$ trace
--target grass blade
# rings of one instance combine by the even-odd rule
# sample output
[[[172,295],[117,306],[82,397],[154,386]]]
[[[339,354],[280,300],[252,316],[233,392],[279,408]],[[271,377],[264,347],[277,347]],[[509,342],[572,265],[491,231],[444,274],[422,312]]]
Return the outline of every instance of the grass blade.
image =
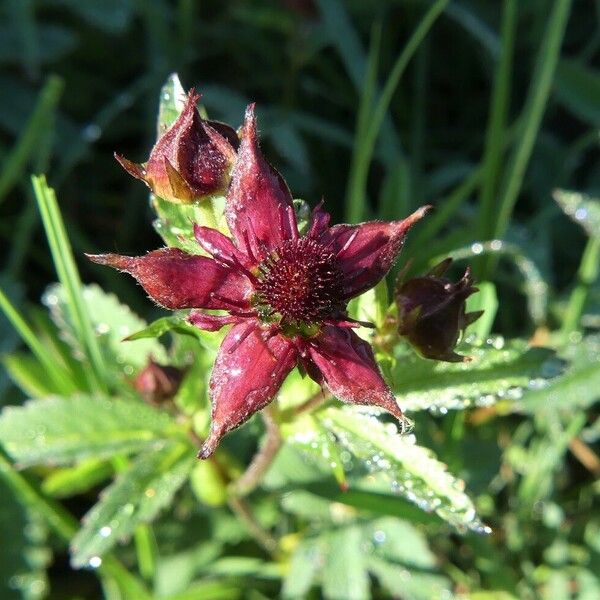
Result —
[[[370,116],[370,120],[360,144],[355,146],[346,196],[346,221],[351,222],[357,222],[362,219],[365,201],[367,177],[377,138],[393,96],[408,64],[429,31],[448,3],[448,0],[437,0],[429,9],[409,39],[396,61],[392,69],[380,96]]]
[[[63,80],[56,76],[50,76],[46,84],[40,93],[35,107],[18,140],[9,155],[5,160],[0,175],[0,204],[22,175],[29,158],[38,151],[38,145],[41,138],[45,137],[47,128],[61,96],[64,86]]]
[[[521,118],[521,131],[515,142],[514,149],[503,183],[497,212],[494,216],[494,226],[491,237],[499,238],[504,235],[524,179],[525,170],[530,158],[548,100],[566,26],[570,12],[571,0],[556,0],[549,17],[545,33],[540,47],[535,69]],[[486,264],[485,272],[489,273],[495,265],[495,258],[491,257]]]
[[[517,21],[517,5],[516,0],[505,0],[502,19],[502,42],[500,56],[496,71],[486,138],[484,157],[482,163],[482,172],[481,191],[479,211],[479,237],[486,240],[493,236],[494,222],[494,205],[496,189],[500,176],[507,115],[510,100],[512,67]]]
[[[98,391],[106,391],[106,367],[83,299],[81,282],[67,234],[59,210],[54,190],[47,186],[45,176],[32,176],[32,182],[34,191],[48,240],[49,245],[59,279],[64,286],[67,297],[68,307],[77,336],[90,363],[86,365],[86,371],[92,388]]]

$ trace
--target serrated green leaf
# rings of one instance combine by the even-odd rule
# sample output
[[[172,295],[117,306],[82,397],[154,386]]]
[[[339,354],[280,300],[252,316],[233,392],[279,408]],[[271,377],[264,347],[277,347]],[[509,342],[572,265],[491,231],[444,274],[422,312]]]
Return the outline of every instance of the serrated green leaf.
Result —
[[[512,405],[512,409],[517,412],[530,413],[561,410],[574,411],[578,409],[585,409],[593,405],[600,397],[600,335],[588,336],[567,350],[564,354],[564,358],[570,363],[563,374],[550,382],[547,386],[530,391],[518,402]]]
[[[6,407],[0,415],[0,441],[16,462],[22,465],[44,464],[64,464],[90,457],[112,456],[116,453],[130,453],[159,444],[170,436],[177,428],[170,416],[140,402],[81,395],[67,398],[54,397],[32,400],[20,407]]]
[[[373,473],[379,473],[389,481],[390,489],[426,511],[434,511],[442,518],[460,530],[470,529],[479,532],[487,531],[478,518],[473,503],[464,491],[464,482],[449,473],[445,464],[437,460],[433,452],[426,448],[416,445],[414,436],[399,435],[396,426],[382,423],[374,416],[354,407],[329,408],[319,413],[323,425],[337,436],[339,443],[347,449]]]
[[[558,189],[553,192],[553,197],[565,214],[582,227],[590,237],[595,237],[600,238],[600,200],[582,193],[566,190]]]
[[[166,362],[167,358],[166,350],[157,340],[147,339],[131,342],[122,340],[132,333],[146,327],[146,322],[131,311],[129,307],[119,302],[115,295],[104,292],[96,283],[84,287],[82,295],[92,322],[99,344],[107,362],[120,372],[130,375],[145,366],[150,356],[159,362]],[[44,296],[44,302],[49,309],[56,326],[60,329],[62,338],[70,344],[76,354],[83,356],[81,348],[66,310],[66,297],[62,285],[55,284],[49,287]]]
[[[72,540],[71,547],[71,562],[74,568],[87,566],[94,557],[100,557],[122,539],[130,536],[138,524],[152,521],[164,507],[170,503],[174,495],[184,482],[195,462],[195,453],[189,444],[175,443],[168,443],[161,448],[141,455],[124,471],[117,478],[113,484],[106,489],[100,500],[86,515],[83,520],[84,525]]]
[[[341,487],[346,487],[347,483],[339,447],[334,437],[322,427],[320,423],[310,414],[305,414],[295,418],[292,422],[282,427],[282,432],[288,443],[302,451],[304,455],[319,463],[323,471],[330,472]]]
[[[531,348],[522,340],[505,341],[501,336],[495,336],[483,342],[463,343],[458,349],[458,353],[471,357],[471,362],[450,363],[427,360],[412,354],[398,355],[393,373],[393,389],[400,405],[405,411],[427,410],[444,413],[452,409],[461,409],[473,406],[488,406],[502,399],[518,400],[528,388],[544,386],[547,380],[559,374],[562,364],[551,350],[542,348]]]
[[[366,600],[370,598],[368,573],[366,569],[364,553],[361,548],[362,531],[358,525],[341,528],[331,533],[327,539],[328,550],[326,554],[326,561],[323,571],[323,596],[329,600]]]

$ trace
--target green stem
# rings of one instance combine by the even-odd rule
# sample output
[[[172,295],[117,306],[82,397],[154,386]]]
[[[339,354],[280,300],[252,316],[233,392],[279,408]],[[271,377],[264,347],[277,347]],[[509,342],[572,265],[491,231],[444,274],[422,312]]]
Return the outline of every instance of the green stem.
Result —
[[[68,308],[77,337],[84,349],[89,361],[85,366],[88,378],[93,389],[103,392],[107,392],[106,383],[108,379],[103,357],[100,350],[82,294],[82,285],[73,255],[71,247],[58,206],[54,190],[48,187],[44,176],[32,176],[32,184],[48,240],[49,245],[60,282],[64,287],[68,302]]]
[[[494,205],[496,190],[500,172],[504,143],[507,116],[510,99],[511,84],[510,80],[513,58],[517,19],[517,0],[505,0],[502,19],[501,34],[502,41],[500,57],[495,75],[491,106],[486,137],[484,158],[482,164],[482,174],[479,216],[479,238],[484,240],[491,239],[494,227]]]
[[[600,269],[600,237],[590,237],[584,250],[577,275],[578,282],[570,297],[561,331],[564,341],[568,340],[569,335],[579,329],[579,322],[584,309],[590,288],[595,282],[598,277]]]
[[[434,23],[447,5],[449,0],[437,0],[429,9],[410,38],[397,59],[382,91],[381,95],[370,116],[369,122],[360,143],[356,145],[352,160],[350,175],[347,192],[347,207],[346,218],[348,222],[357,222],[363,218],[366,190],[366,184],[369,167],[374,152],[375,144],[393,96],[408,64]]]
[[[545,33],[539,51],[534,72],[523,111],[521,135],[516,140],[513,153],[504,179],[500,196],[498,210],[494,218],[494,225],[491,238],[501,238],[506,230],[522,185],[526,168],[530,159],[550,93],[551,87],[570,10],[571,0],[556,0],[549,16]],[[495,257],[490,257],[485,265],[484,279],[488,278],[495,265]]]

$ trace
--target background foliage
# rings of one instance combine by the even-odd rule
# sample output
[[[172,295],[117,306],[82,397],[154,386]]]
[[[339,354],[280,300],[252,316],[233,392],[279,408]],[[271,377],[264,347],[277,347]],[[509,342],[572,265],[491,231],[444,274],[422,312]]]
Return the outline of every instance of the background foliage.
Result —
[[[341,1],[137,1],[7,0],[0,5],[0,233],[5,248],[0,265],[1,393],[0,442],[0,539],[0,597],[53,598],[357,598],[599,598],[600,542],[597,390],[600,384],[599,289],[600,227],[598,149],[600,114],[600,76],[593,66],[600,44],[598,3],[590,0]],[[400,262],[419,274],[446,255],[473,266],[482,292],[470,299],[470,310],[486,309],[459,350],[474,357],[473,363],[452,365],[423,361],[387,330],[388,296],[384,286],[359,298],[352,311],[378,324],[378,358],[415,426],[413,435],[399,437],[392,421],[330,402],[312,412],[300,409],[319,390],[293,373],[280,393],[274,418],[281,423],[282,447],[258,490],[238,490],[235,483],[259,446],[265,428],[258,418],[227,438],[215,461],[196,462],[194,437],[207,431],[206,381],[218,339],[185,329],[177,317],[164,321],[131,281],[83,261],[82,253],[114,249],[135,255],[161,244],[150,224],[157,218],[143,185],[130,179],[111,158],[113,150],[142,161],[153,143],[161,87],[174,70],[186,86],[197,86],[209,116],[238,126],[247,101],[257,100],[264,152],[282,171],[294,193],[313,205],[324,195],[336,221],[401,218],[425,202],[438,210],[412,233]],[[142,403],[130,383],[149,357],[186,368],[186,377],[172,404],[158,408]],[[157,231],[171,244],[175,215],[159,205]],[[162,336],[120,342],[149,323]],[[30,181],[30,174],[46,172],[60,202],[41,177]]]

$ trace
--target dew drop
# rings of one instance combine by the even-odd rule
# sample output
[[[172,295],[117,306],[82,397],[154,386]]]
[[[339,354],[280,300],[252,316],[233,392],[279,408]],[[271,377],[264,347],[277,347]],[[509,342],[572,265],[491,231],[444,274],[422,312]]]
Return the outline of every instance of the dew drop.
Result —
[[[107,526],[103,526],[99,531],[99,533],[101,537],[106,538],[110,536],[112,532],[112,531],[111,527]]]
[[[95,569],[101,566],[102,562],[102,559],[98,556],[93,556],[95,557],[91,557],[88,564],[90,568]]]
[[[375,544],[381,544],[385,542],[386,540],[386,535],[385,531],[381,530],[378,530],[374,532],[373,536],[373,540]]]

